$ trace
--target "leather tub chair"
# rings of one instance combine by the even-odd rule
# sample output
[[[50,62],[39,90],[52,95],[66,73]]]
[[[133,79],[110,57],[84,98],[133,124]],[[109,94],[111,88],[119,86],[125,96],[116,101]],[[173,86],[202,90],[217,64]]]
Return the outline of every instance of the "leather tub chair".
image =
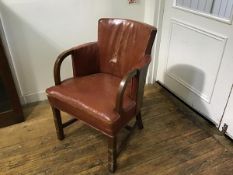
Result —
[[[74,47],[60,54],[55,62],[54,71],[55,86],[51,87],[46,90],[48,99],[52,109],[58,139],[64,139],[64,128],[78,120],[79,120],[107,136],[108,140],[108,167],[110,172],[116,171],[117,147],[117,135],[121,129],[127,127],[128,122],[135,117],[136,119],[135,126],[142,130],[143,126],[141,116],[141,111],[145,81],[149,64],[151,60],[151,50],[157,31],[155,27],[142,23],[131,20],[103,18],[98,21],[98,41],[85,44],[80,46]],[[61,64],[66,57],[71,55],[73,71],[73,77],[65,80],[61,80],[60,73]],[[60,111],[63,111],[75,117],[66,123],[62,123]]]

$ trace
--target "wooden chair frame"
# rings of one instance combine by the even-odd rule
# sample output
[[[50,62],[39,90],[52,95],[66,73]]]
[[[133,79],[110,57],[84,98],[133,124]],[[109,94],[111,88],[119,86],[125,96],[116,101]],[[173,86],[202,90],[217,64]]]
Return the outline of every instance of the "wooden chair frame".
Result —
[[[115,111],[119,113],[121,115],[123,112],[122,103],[123,105],[123,98],[127,85],[133,78],[137,78],[139,83],[138,82],[138,87],[136,97],[136,121],[134,125],[135,126],[137,125],[139,129],[143,129],[143,125],[141,117],[141,113],[140,109],[142,105],[143,94],[144,90],[144,86],[147,72],[149,63],[143,67],[139,69],[135,69],[130,72],[126,75],[123,78],[120,83],[117,94]],[[114,172],[116,170],[117,164],[117,154],[118,156],[117,147],[117,136],[110,136],[103,133],[107,136],[108,140],[108,168],[110,172]],[[55,108],[56,107],[52,107],[53,114],[54,118],[55,127],[56,127],[57,136],[59,140],[63,140],[64,138],[64,128],[78,120],[76,119],[72,119],[65,123],[62,123],[60,110]],[[59,85],[61,84],[61,80],[60,71],[62,63],[67,56],[71,55],[80,47],[75,47],[66,51],[65,51],[59,55],[55,63],[54,68],[54,77],[55,85]],[[125,126],[125,128],[131,131],[136,127],[133,127]],[[145,59],[150,59],[150,56],[146,56],[149,57]]]

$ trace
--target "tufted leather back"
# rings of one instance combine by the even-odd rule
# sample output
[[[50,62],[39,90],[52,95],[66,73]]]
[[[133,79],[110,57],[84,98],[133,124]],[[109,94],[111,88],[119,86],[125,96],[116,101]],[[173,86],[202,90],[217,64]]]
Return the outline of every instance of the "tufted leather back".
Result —
[[[142,23],[130,20],[120,19],[103,18],[99,20],[98,31],[98,37],[99,59],[100,57],[99,64],[99,68],[100,72],[112,74],[119,77],[123,77],[127,73],[138,65],[142,65],[151,60],[144,60],[150,58],[144,55],[151,55],[151,50],[156,33],[156,28],[152,26]]]

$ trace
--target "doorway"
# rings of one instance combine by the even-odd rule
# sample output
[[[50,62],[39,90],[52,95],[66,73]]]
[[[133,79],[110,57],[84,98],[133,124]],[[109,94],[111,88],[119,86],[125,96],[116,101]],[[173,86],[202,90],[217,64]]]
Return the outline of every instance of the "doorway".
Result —
[[[232,10],[233,3],[232,0],[205,0],[201,1],[197,0],[166,0],[164,6],[164,10],[161,41],[159,52],[159,59],[157,76],[157,80],[189,105],[211,121],[218,127],[220,124],[231,88],[233,80],[232,76],[233,72],[233,51],[232,47],[233,43]]]

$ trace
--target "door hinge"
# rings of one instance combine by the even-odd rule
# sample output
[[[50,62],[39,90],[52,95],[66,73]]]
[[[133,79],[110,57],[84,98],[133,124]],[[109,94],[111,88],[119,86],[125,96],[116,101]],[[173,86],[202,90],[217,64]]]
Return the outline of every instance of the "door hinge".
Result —
[[[221,130],[222,134],[225,134],[227,131],[228,127],[229,126],[225,123],[222,128],[222,132]]]

